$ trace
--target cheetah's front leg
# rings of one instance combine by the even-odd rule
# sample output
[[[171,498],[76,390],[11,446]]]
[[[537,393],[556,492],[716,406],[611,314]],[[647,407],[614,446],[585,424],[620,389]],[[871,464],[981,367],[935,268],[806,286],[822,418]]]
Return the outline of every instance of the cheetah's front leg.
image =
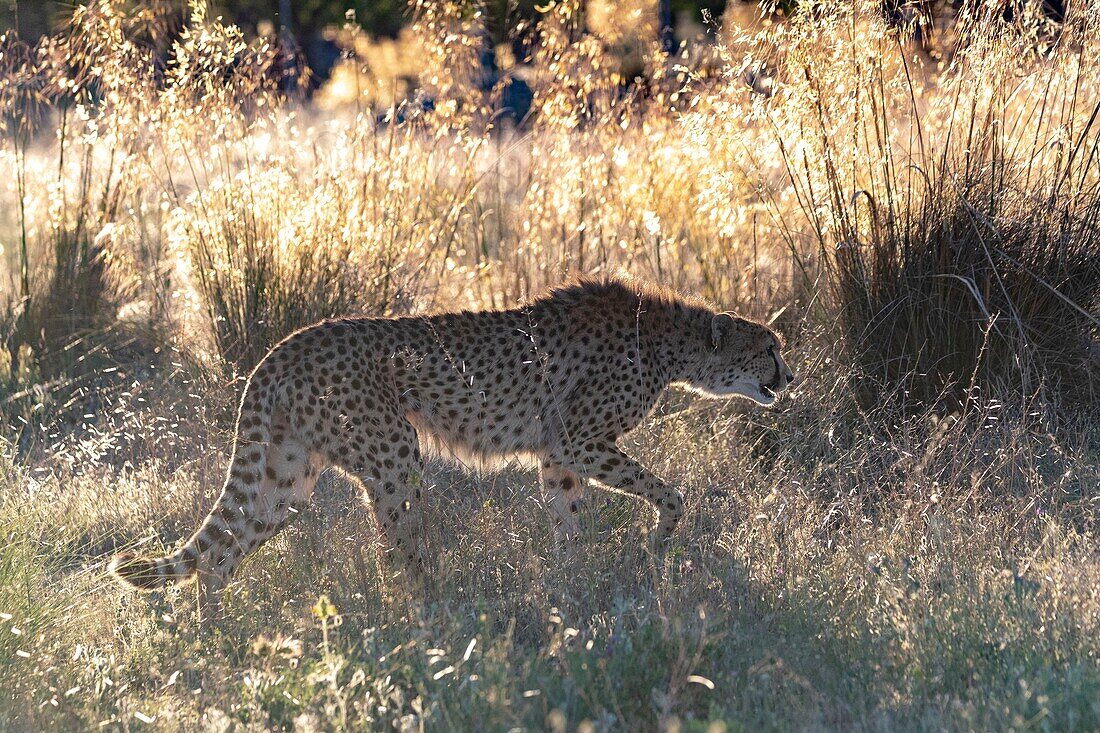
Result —
[[[625,454],[612,442],[588,442],[563,456],[560,462],[562,466],[582,477],[591,478],[611,489],[644,499],[653,505],[658,515],[654,532],[658,548],[667,543],[683,513],[683,496],[679,491],[656,476],[636,461]]]

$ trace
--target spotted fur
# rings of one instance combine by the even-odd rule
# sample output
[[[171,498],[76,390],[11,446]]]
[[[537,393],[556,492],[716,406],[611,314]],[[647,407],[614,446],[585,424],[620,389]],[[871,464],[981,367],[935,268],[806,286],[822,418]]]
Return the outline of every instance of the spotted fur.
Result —
[[[243,559],[305,508],[322,467],[336,465],[360,482],[377,518],[380,545],[393,560],[415,572],[423,561],[421,439],[430,439],[455,455],[485,459],[521,455],[537,461],[549,508],[563,536],[577,533],[577,510],[588,480],[649,502],[655,508],[657,540],[668,539],[682,513],[683,495],[618,449],[615,441],[643,421],[663,391],[675,382],[716,398],[741,395],[767,405],[795,379],[780,356],[781,343],[768,328],[665,289],[621,278],[583,279],[515,309],[386,319],[362,318],[325,321],[297,332],[276,345],[251,373],[241,401],[233,454],[224,488],[203,524],[175,554],[153,560],[122,554],[113,561],[114,572],[133,587],[149,589],[198,577],[209,606]]]

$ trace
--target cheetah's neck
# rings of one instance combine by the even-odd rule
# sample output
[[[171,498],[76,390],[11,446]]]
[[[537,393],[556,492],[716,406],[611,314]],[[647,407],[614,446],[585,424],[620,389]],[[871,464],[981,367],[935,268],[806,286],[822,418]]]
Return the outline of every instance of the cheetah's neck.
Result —
[[[700,304],[679,302],[675,303],[646,303],[647,324],[657,360],[669,383],[687,382],[697,369],[700,355],[708,353],[710,346],[711,322],[715,315],[714,311]]]

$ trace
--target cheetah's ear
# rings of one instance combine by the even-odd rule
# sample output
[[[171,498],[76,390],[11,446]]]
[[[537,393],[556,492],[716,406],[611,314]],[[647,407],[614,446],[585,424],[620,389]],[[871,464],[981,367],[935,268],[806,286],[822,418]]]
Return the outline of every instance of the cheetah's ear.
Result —
[[[714,316],[711,324],[712,348],[716,350],[727,340],[735,327],[736,320],[732,313],[723,312]]]

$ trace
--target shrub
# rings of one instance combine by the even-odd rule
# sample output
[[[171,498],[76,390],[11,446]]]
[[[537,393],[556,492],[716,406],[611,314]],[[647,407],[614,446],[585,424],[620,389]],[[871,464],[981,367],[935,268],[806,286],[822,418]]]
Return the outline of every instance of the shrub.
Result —
[[[1097,372],[1088,344],[1095,334],[1100,280],[1100,231],[1097,219],[1100,203],[1095,192],[1036,200],[1013,175],[997,172],[1010,161],[993,159],[963,180],[942,173],[929,183],[931,190],[902,213],[871,211],[875,222],[868,237],[852,238],[838,248],[831,273],[840,308],[840,324],[850,352],[873,382],[865,397],[874,399],[875,385],[900,388],[906,395],[926,401],[947,397],[959,401],[977,386],[993,397],[1029,396],[1048,387],[1056,394],[1094,391]]]
[[[9,353],[10,375],[20,373],[24,357],[34,359],[36,372],[48,380],[91,366],[79,364],[83,351],[94,351],[114,324],[121,299],[130,293],[124,271],[111,265],[126,261],[129,254],[117,246],[115,224],[124,206],[140,197],[141,180],[134,157],[136,142],[133,136],[117,136],[106,121],[118,111],[109,100],[92,107],[97,91],[79,71],[79,35],[75,31],[55,38],[44,38],[32,46],[7,33],[0,39],[0,128],[12,156],[16,202],[15,222],[18,232],[17,285],[2,304],[5,332],[2,347]],[[47,122],[56,123],[55,141],[42,140],[38,128]],[[75,350],[76,343],[89,339],[88,343]]]
[[[186,211],[176,212],[177,235],[191,264],[189,270],[220,357],[239,373],[250,370],[272,345],[293,331],[324,318],[353,313],[365,295],[354,250],[356,242],[345,234],[345,223],[351,216],[346,197],[333,196],[332,188],[314,188],[311,181],[299,181],[276,169],[248,177],[237,177],[227,185],[214,187],[200,195]]]
[[[1100,305],[1100,168],[1096,97],[1100,73],[1093,50],[1098,41],[1094,27],[1071,15],[1053,48],[1043,28],[1005,21],[1003,16],[963,12],[968,34],[953,51],[950,73],[932,76],[896,52],[897,37],[882,27],[875,8],[861,4],[823,8],[821,16],[799,15],[794,22],[798,43],[787,49],[783,71],[790,88],[769,106],[769,119],[794,126],[798,134],[776,127],[786,172],[808,227],[786,219],[791,229],[809,230],[819,246],[818,269],[832,302],[820,315],[835,324],[846,355],[867,379],[858,390],[867,404],[890,392],[920,402],[958,404],[977,389],[996,399],[1028,399],[1035,395],[1094,395],[1098,383],[1094,344]]]

